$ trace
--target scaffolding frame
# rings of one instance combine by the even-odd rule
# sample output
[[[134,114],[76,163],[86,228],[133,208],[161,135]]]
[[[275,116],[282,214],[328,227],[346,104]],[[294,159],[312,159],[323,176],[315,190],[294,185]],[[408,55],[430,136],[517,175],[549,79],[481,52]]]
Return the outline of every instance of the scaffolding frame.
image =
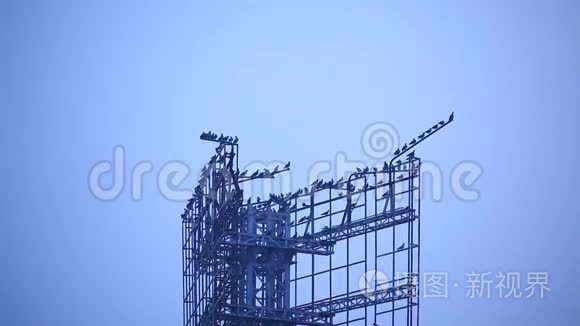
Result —
[[[244,198],[243,184],[258,179],[274,179],[276,175],[290,170],[290,162],[281,168],[258,170],[251,174],[238,168],[238,138],[203,132],[199,139],[217,143],[216,153],[204,167],[193,193],[182,215],[183,287],[183,326],[220,325],[389,325],[419,325],[420,295],[419,291],[421,220],[420,216],[421,162],[413,148],[453,121],[453,113],[447,121],[441,121],[396,151],[394,157],[380,166],[363,168],[335,181],[316,180],[311,185],[287,194],[271,194],[267,200]]]

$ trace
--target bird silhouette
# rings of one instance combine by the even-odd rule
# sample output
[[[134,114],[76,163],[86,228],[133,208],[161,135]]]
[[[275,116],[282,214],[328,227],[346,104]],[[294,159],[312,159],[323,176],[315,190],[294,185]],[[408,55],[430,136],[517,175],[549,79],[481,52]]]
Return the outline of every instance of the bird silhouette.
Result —
[[[399,155],[401,151],[399,150],[401,149],[397,149],[394,153],[394,155]]]
[[[308,205],[306,203],[302,203],[302,207],[307,207]]]
[[[454,119],[454,112],[452,112],[450,116],[449,115],[449,119],[448,122],[452,122]]]
[[[404,152],[407,148],[407,144],[403,144],[405,145],[401,148],[401,152],[402,150]]]
[[[239,140],[237,136],[236,135],[233,141],[234,144],[237,144]]]
[[[397,180],[400,180],[404,178],[404,176],[405,175],[401,174],[397,177]]]
[[[384,198],[388,196],[389,194],[388,190],[387,192],[384,193],[381,198]]]
[[[330,210],[328,210],[324,212],[320,215],[324,216],[329,214]]]
[[[358,167],[357,166],[356,170],[359,174],[360,173],[363,171]]]
[[[259,196],[256,198],[257,202],[260,202],[261,200]]]
[[[414,145],[416,143],[416,139],[414,137],[409,143],[409,145]]]
[[[382,171],[385,172],[388,170],[388,166],[387,162],[384,162],[383,166]]]
[[[407,158],[411,159],[415,157],[415,152],[413,149],[413,151],[408,154],[407,153]]]
[[[439,122],[439,125],[442,126],[446,123],[442,120],[442,121]]]
[[[259,172],[259,170],[257,170],[250,176],[253,178],[257,176],[258,176]]]
[[[303,223],[301,222],[307,221],[305,220],[309,217],[307,216],[303,216],[305,217],[300,218],[298,222],[299,223]]]
[[[405,247],[405,243],[402,244],[402,245],[397,248],[397,250],[403,250]]]
[[[238,176],[243,177],[247,174],[247,172],[249,171],[245,170]]]
[[[288,161],[284,167],[284,169],[286,169],[290,168],[290,166],[291,162],[289,160],[289,163]]]
[[[420,139],[423,139],[425,137],[425,133],[423,133],[417,137]]]
[[[403,162],[400,160],[398,160],[396,161],[397,165],[399,165]]]

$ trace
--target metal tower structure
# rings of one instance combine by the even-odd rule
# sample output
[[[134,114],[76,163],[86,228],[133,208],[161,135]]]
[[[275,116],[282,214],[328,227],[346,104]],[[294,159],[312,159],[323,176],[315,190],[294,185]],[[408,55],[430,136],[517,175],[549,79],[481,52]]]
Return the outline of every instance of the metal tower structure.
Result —
[[[217,143],[216,153],[202,170],[199,182],[182,215],[183,273],[183,326],[244,325],[277,326],[288,325],[419,325],[420,221],[420,177],[421,161],[415,154],[413,148],[453,121],[453,113],[447,121],[441,121],[396,151],[393,158],[380,166],[364,168],[335,181],[316,180],[309,186],[288,194],[272,194],[266,199],[244,199],[243,184],[256,179],[275,178],[277,174],[289,171],[290,163],[272,170],[265,169],[249,173],[238,169],[238,138],[203,132],[200,139]]]

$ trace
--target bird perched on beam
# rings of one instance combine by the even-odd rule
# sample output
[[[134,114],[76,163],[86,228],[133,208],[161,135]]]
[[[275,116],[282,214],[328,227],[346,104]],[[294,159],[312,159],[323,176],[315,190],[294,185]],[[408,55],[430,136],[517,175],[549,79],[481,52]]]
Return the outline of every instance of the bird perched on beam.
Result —
[[[193,204],[195,200],[196,199],[192,198],[188,200],[188,204],[186,205],[187,209],[191,210],[193,206]]]
[[[271,172],[267,169],[264,169],[264,177],[268,178],[272,178],[273,177]]]
[[[320,179],[316,186],[314,187],[316,188],[320,188],[322,187],[324,183],[323,179]]]

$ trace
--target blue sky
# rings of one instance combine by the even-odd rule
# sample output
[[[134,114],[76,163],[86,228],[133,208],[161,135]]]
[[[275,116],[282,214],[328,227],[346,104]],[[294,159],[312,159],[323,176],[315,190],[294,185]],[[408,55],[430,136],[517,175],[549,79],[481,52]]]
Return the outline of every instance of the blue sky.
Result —
[[[353,160],[370,160],[360,149],[361,132],[376,120],[392,123],[405,141],[455,110],[457,122],[417,151],[426,160],[436,163],[446,175],[442,201],[424,202],[422,269],[445,272],[462,284],[468,272],[549,271],[551,291],[545,299],[500,300],[466,299],[464,289],[453,290],[447,300],[425,300],[421,311],[423,324],[538,325],[579,322],[573,301],[578,288],[578,206],[574,206],[578,179],[575,135],[580,101],[580,7],[576,1],[442,1],[413,4],[401,1],[256,1],[238,2],[162,1],[3,1],[0,8],[2,49],[0,131],[3,150],[0,243],[2,250],[0,322],[5,325],[177,325],[181,323],[180,233],[179,214],[184,203],[168,201],[159,193],[155,178],[165,163],[177,159],[197,170],[213,150],[198,139],[200,131],[210,129],[240,137],[242,146],[241,161],[292,160],[296,186],[307,183],[307,170],[316,161],[333,160],[340,151]],[[125,147],[128,168],[144,160],[153,163],[153,171],[145,180],[142,200],[132,200],[127,184],[117,200],[103,202],[91,195],[87,182],[90,169],[99,161],[111,159],[116,145]],[[477,202],[462,201],[451,193],[448,176],[456,165],[466,160],[477,162],[485,171],[476,184],[481,196]],[[184,184],[193,184],[193,174]]]

